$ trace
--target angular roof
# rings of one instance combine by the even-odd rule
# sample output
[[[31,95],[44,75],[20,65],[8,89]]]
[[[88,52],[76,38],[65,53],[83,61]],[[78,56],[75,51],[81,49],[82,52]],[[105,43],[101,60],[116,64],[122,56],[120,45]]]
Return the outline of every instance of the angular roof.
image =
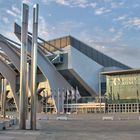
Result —
[[[99,64],[105,67],[110,67],[114,66],[119,67],[123,69],[129,69],[130,67],[123,64],[118,61],[117,61],[114,59],[102,53],[94,48],[86,44],[71,36],[64,36],[66,37],[62,37],[55,39],[47,41],[44,40],[38,37],[38,39],[39,39],[43,42],[40,47],[41,47],[43,51],[44,49],[44,53],[47,52],[52,52],[52,53],[56,51],[63,51],[63,48],[69,45],[70,45],[86,55],[87,56]],[[17,24],[15,22],[14,27],[14,32],[16,32],[16,34],[20,34],[21,32],[21,27]],[[32,34],[30,33],[29,33],[30,35]]]
[[[49,42],[44,44],[44,48],[48,49],[52,51],[56,51],[57,49],[55,48],[62,49],[67,46],[70,45],[86,55],[87,56],[99,64],[105,67],[110,67],[114,66],[119,67],[125,69],[127,69],[131,67],[127,66],[104,54],[90,46],[78,40],[71,36],[67,36],[63,37],[56,39],[48,41],[46,42]],[[56,48],[51,47],[51,45],[55,46]]]

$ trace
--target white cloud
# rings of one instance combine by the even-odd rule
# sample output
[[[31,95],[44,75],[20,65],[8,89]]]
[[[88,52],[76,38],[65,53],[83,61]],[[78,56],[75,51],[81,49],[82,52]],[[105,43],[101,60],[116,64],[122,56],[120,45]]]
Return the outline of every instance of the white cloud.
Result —
[[[96,9],[94,13],[96,15],[101,15],[107,13],[112,11],[109,9],[104,8],[106,7],[102,7],[97,9]]]
[[[110,34],[112,35],[106,34],[106,31],[102,30],[95,32],[94,34],[97,34],[95,35],[90,34],[88,31],[81,31],[81,33],[79,35],[81,39],[84,39],[84,41],[90,44],[95,44],[99,46],[106,46],[111,45],[118,44],[122,41],[121,40],[123,33],[120,31],[114,33],[116,34]]]
[[[6,10],[6,13],[14,17],[19,18],[20,18],[21,12],[15,5],[12,5],[11,8],[11,10],[7,9],[9,10]]]
[[[140,17],[129,17],[126,15],[122,15],[124,16],[120,16],[118,17],[113,19],[113,21],[119,21],[123,27],[123,28],[128,29],[135,28],[136,29],[140,29]]]
[[[109,30],[109,32],[114,33],[116,31],[115,28],[111,27]]]
[[[12,16],[16,17],[17,16],[15,12],[14,14],[14,12],[10,10],[6,10],[6,13]]]
[[[32,4],[32,0],[22,0],[22,2],[28,4]]]
[[[2,21],[6,24],[10,23],[9,22],[9,19],[6,17],[2,17]]]
[[[134,8],[140,7],[140,4],[137,3],[132,6]]]
[[[21,12],[18,8],[13,5],[12,6],[12,11],[13,11],[18,14],[22,13]]]
[[[53,15],[50,13],[47,15],[50,17]]]
[[[64,5],[69,5],[71,4],[67,1],[65,0],[56,0],[56,4],[57,3]]]
[[[102,0],[106,3],[111,3],[113,1],[111,0]]]
[[[45,39],[46,38],[50,37],[49,36],[49,30],[48,32],[49,27],[47,23],[43,17],[41,15],[39,18],[39,26],[38,30],[39,32],[39,36],[40,36]]]
[[[115,36],[110,39],[112,42],[116,42],[121,40],[123,34],[124,33],[120,31],[116,33]]]
[[[71,7],[78,7],[83,8],[90,7],[94,8],[98,5],[96,4],[98,3],[87,0],[47,0],[49,1],[46,0],[42,0],[43,3],[47,4],[51,2],[55,2],[59,4]]]
[[[98,5],[97,4],[96,2],[88,4],[93,8],[94,8]]]
[[[16,13],[10,10],[6,10],[6,13],[12,16],[16,17],[18,15]]]
[[[130,46],[126,43],[122,42],[122,39],[123,33],[120,31],[115,34],[110,36],[106,34],[106,37],[104,32],[100,32],[100,35],[95,33],[97,35],[93,35],[91,34],[87,31],[81,31],[81,33],[79,35],[79,40],[88,44],[92,47],[105,54],[127,65],[130,65],[132,67],[138,67],[140,62],[139,57],[140,52],[140,48],[135,48],[135,49],[131,46]]]
[[[124,2],[112,2],[111,4],[111,8],[119,8],[124,5]]]
[[[50,27],[46,21],[44,17],[40,16],[39,17],[38,29],[38,33],[40,37],[47,40],[49,38],[50,34],[49,29],[50,31]],[[29,27],[28,28],[29,32],[32,32],[32,25],[33,27],[32,23],[32,19],[29,19]]]
[[[39,19],[39,26],[38,30],[39,32],[39,36],[46,40],[56,38],[61,36],[65,36],[73,33],[77,30],[82,28],[84,25],[84,24],[80,22],[70,21],[57,22],[57,24],[56,25],[50,24],[46,21],[44,17],[40,16]],[[32,31],[32,22],[33,21],[29,20],[29,31]]]
[[[132,17],[134,18],[129,18],[122,23],[123,27],[129,29],[133,28],[138,29],[140,29],[140,18],[138,17]]]
[[[132,26],[140,28],[140,18],[136,17],[129,19],[127,23],[128,23],[128,26]]]
[[[115,21],[121,21],[126,19],[127,15],[123,15],[121,16],[117,16],[119,17],[112,19]]]

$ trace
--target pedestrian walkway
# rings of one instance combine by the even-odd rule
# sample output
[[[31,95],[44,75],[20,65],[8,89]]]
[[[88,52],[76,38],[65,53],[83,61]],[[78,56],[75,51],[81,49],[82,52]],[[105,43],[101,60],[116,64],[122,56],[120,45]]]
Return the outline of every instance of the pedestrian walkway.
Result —
[[[138,118],[138,114],[137,116],[133,114],[119,114],[115,115],[111,115],[114,116],[114,120],[105,120],[107,121],[102,120],[102,117],[106,114],[90,115],[69,115],[68,117],[72,119],[66,120],[59,120],[55,119],[56,115],[55,116],[51,116],[51,115],[45,118],[45,114],[42,115],[38,116],[37,122],[37,126],[38,130],[34,131],[28,130],[18,130],[18,126],[10,128],[6,130],[2,131],[0,131],[0,140],[87,140],[94,140],[92,139],[99,140],[138,140],[140,137],[140,132],[139,134],[140,126],[140,121]],[[121,118],[128,118],[129,116],[129,120],[127,119],[116,119],[120,117]],[[27,120],[27,125],[29,128],[29,123]],[[53,119],[47,119],[50,118],[53,117]],[[108,115],[105,116],[110,116],[110,114]]]

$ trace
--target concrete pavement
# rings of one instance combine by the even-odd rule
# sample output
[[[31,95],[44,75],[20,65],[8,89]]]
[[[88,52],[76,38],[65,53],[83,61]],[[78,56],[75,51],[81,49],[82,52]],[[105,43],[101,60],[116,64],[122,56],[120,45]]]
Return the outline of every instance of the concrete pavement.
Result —
[[[140,132],[139,134],[140,128],[140,120],[137,119],[139,115],[135,114],[129,115],[118,115],[114,117],[119,117],[128,118],[129,116],[129,121],[128,119],[120,120],[117,119],[112,121],[104,121],[100,118],[105,114],[99,115],[93,115],[95,114],[87,115],[79,115],[79,117],[74,115],[68,116],[72,118],[66,121],[60,120],[56,120],[54,114],[52,117],[51,115],[46,118],[48,119],[45,119],[46,115],[45,114],[41,114],[38,121],[38,124],[40,128],[36,131],[26,130],[17,130],[16,131],[17,127],[9,129],[10,130],[0,131],[0,140],[51,140],[139,140],[140,138]]]

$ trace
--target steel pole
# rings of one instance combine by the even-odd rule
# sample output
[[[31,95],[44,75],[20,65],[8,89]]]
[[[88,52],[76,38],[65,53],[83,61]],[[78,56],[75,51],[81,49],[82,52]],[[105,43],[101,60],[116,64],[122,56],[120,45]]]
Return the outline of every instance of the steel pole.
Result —
[[[60,96],[60,89],[58,87],[57,98],[58,96],[57,100],[57,104],[58,108],[57,114],[60,114],[60,102],[59,104],[60,99],[59,94]]]
[[[22,20],[21,37],[21,52],[20,69],[20,96],[19,113],[19,128],[22,129],[26,129],[26,73],[27,69],[26,71],[27,65],[27,42],[28,34],[27,36],[28,32],[28,17],[29,9],[28,5],[27,5],[23,3],[22,10]]]
[[[67,89],[67,112],[65,113],[68,113],[68,105],[69,107],[68,100],[68,93],[69,91]]]
[[[1,82],[1,114],[2,116],[3,104],[3,97],[4,85],[4,81],[2,77]]]
[[[2,79],[2,88],[1,101],[1,110],[3,118],[7,117],[6,116],[6,92],[7,80],[6,79]]]
[[[100,114],[101,112],[101,76],[99,71],[99,97],[100,109]]]
[[[29,89],[29,63],[27,63],[26,76],[26,81],[27,79],[26,84],[26,120],[28,120],[28,103]]]
[[[37,4],[35,4],[33,8],[33,31],[32,46],[32,55],[31,70],[31,129],[34,130],[36,129],[36,95],[37,87],[36,83],[37,85],[36,81],[37,67],[37,49],[38,45],[37,41],[38,35],[38,17],[39,5]]]
[[[4,80],[4,84],[3,97],[3,109],[2,114],[4,119],[6,116],[6,92],[7,80],[6,79],[2,79]]]
[[[62,95],[62,109],[64,115],[64,98],[65,90],[63,88]]]

